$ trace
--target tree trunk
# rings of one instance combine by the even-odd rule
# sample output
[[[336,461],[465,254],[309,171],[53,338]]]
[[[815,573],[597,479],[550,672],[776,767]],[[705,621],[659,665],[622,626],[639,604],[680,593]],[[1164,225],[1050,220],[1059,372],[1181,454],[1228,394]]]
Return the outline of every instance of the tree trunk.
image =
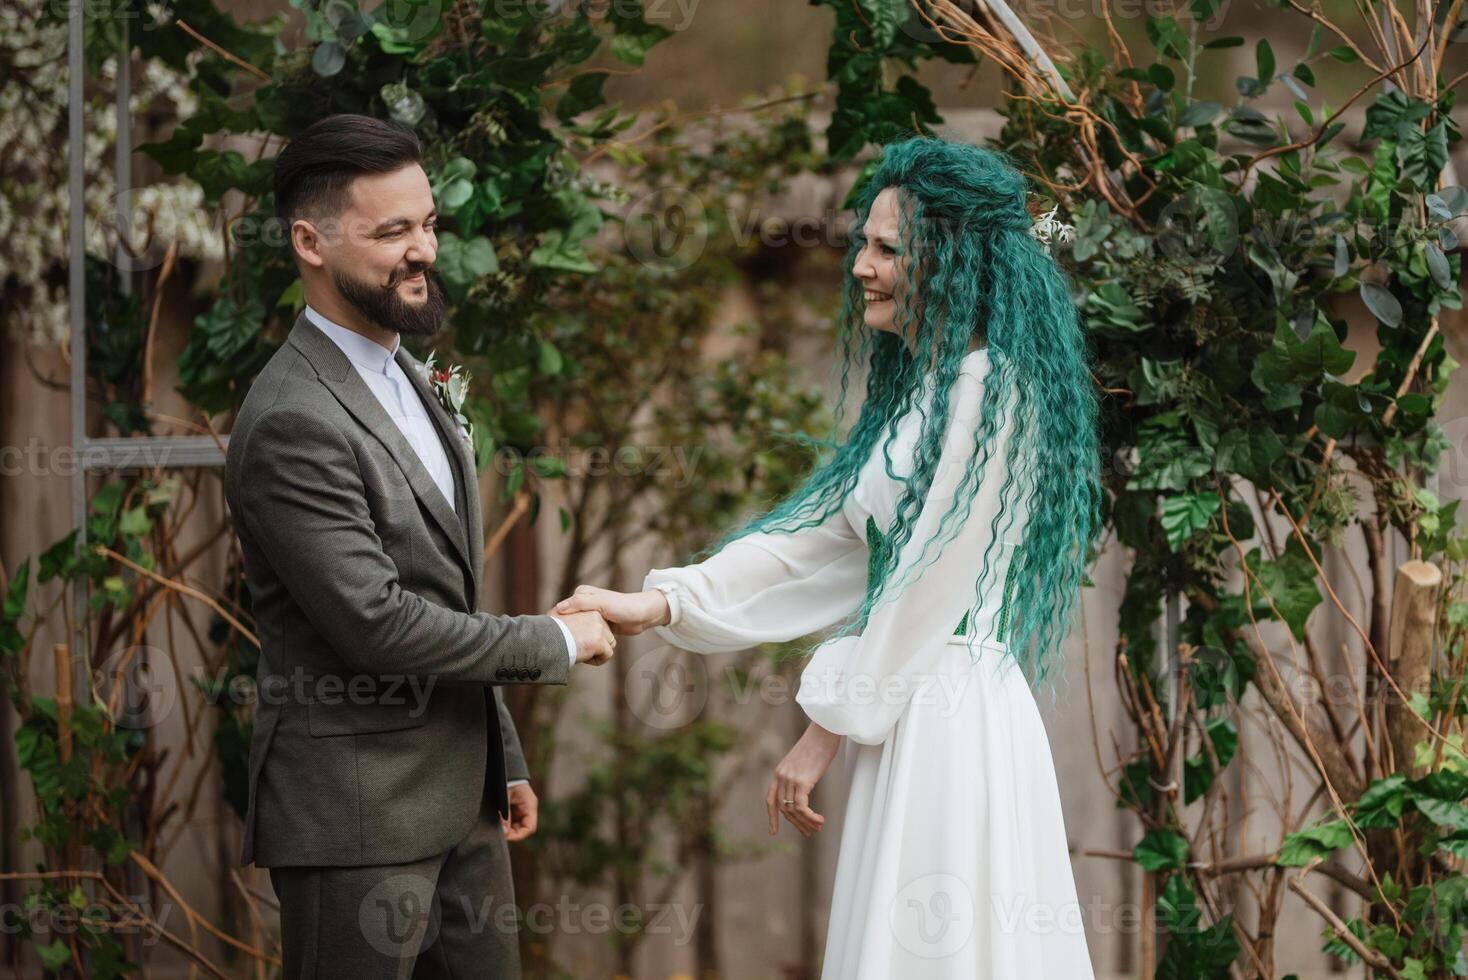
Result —
[[[18,831],[16,799],[18,794],[17,761],[14,753],[12,734],[12,707],[8,698],[0,698],[0,868],[9,871],[18,870]],[[16,975],[20,975],[20,958],[21,947],[16,935],[7,929],[0,954]],[[20,883],[12,880],[0,881],[0,908],[19,908]]]
[[[1391,689],[1384,691],[1388,737],[1394,753],[1396,769],[1415,779],[1426,773],[1426,767],[1413,766],[1414,745],[1429,736],[1421,718],[1402,698],[1429,694],[1433,648],[1436,630],[1437,596],[1442,577],[1439,567],[1420,560],[1410,560],[1397,569],[1391,609],[1388,669],[1402,695]]]

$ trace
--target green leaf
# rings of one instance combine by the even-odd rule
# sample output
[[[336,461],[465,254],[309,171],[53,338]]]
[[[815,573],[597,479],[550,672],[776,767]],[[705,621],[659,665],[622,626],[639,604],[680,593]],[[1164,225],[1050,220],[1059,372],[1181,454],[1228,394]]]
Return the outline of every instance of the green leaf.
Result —
[[[1433,189],[1438,177],[1446,163],[1448,154],[1446,121],[1441,119],[1425,132],[1417,128],[1415,122],[1400,121],[1397,130],[1397,156],[1402,176],[1412,187],[1425,192]]]
[[[438,234],[438,252],[435,266],[447,284],[459,287],[467,287],[482,277],[497,272],[499,268],[498,259],[493,246],[487,237],[481,236],[466,240],[451,232],[445,231]]]
[[[564,366],[564,358],[556,347],[547,341],[541,340],[538,345],[537,352],[538,369],[542,374],[551,375],[560,374]]]
[[[560,190],[555,196],[558,207],[567,220],[566,226],[551,228],[544,235],[540,246],[533,251],[530,257],[530,265],[544,269],[577,273],[594,273],[598,268],[587,258],[581,242],[596,232],[602,224],[601,212],[591,200],[581,193],[570,190]]]
[[[671,35],[672,31],[668,28],[639,21],[635,26],[628,27],[619,25],[617,34],[613,37],[610,47],[612,55],[618,60],[630,65],[640,67],[644,64],[646,54],[653,46]]]
[[[567,473],[565,461],[558,457],[537,454],[530,457],[531,467],[536,474],[543,478],[563,478]]]
[[[1405,778],[1400,773],[1383,779],[1375,780],[1354,804],[1354,818],[1359,826],[1365,828],[1395,827],[1400,819],[1406,799]]]
[[[1216,465],[1220,471],[1237,473],[1248,479],[1267,485],[1270,481],[1269,473],[1273,464],[1285,454],[1285,447],[1274,427],[1262,424],[1254,424],[1247,430],[1236,429],[1225,432],[1219,442],[1216,455]]]
[[[1188,104],[1178,116],[1177,124],[1179,128],[1197,127],[1209,124],[1218,116],[1222,108],[1218,102],[1212,101],[1199,101]]]
[[[1162,502],[1161,523],[1166,534],[1170,551],[1176,552],[1180,544],[1197,530],[1208,526],[1212,516],[1219,510],[1220,502],[1217,492],[1179,494],[1165,497]]]
[[[1275,58],[1272,49],[1267,39],[1260,39],[1256,45],[1256,62],[1259,82],[1263,86],[1267,86],[1273,77],[1276,66]]]
[[[1134,848],[1133,857],[1144,870],[1153,871],[1168,869],[1182,869],[1187,858],[1188,848],[1187,841],[1180,836],[1169,831],[1158,830],[1147,833]]]
[[[1311,612],[1322,601],[1312,564],[1299,548],[1298,542],[1292,537],[1283,554],[1276,560],[1263,561],[1259,548],[1252,549],[1246,557],[1247,564],[1256,573],[1248,583],[1255,618],[1276,619],[1275,609],[1298,641],[1303,639],[1305,624]]]
[[[47,972],[60,974],[65,966],[70,962],[71,956],[70,949],[64,941],[59,939],[49,944],[45,945],[36,944],[35,948],[42,965]]]
[[[148,534],[152,526],[152,522],[148,515],[145,506],[137,506],[124,512],[119,523],[119,532],[126,536],[141,537]]]
[[[319,75],[323,77],[331,77],[340,72],[345,65],[346,57],[344,48],[334,40],[318,46],[313,53],[311,60],[312,69]]]
[[[1275,860],[1276,865],[1286,867],[1302,867],[1316,857],[1324,857],[1350,844],[1353,838],[1348,824],[1343,820],[1334,820],[1319,826],[1287,835],[1284,839]]]
[[[1453,285],[1450,266],[1447,258],[1443,251],[1437,244],[1429,242],[1425,244],[1424,249],[1426,261],[1430,274],[1435,284],[1442,290],[1450,290]]]
[[[1291,353],[1291,360],[1298,372],[1315,377],[1325,372],[1338,375],[1348,371],[1354,362],[1356,354],[1343,347],[1336,337],[1334,330],[1323,316],[1317,316],[1310,333]]]
[[[1087,322],[1091,328],[1115,335],[1140,332],[1152,326],[1145,318],[1142,310],[1134,304],[1131,298],[1120,284],[1114,281],[1108,281],[1103,283],[1086,298],[1086,307],[1098,315]]]
[[[1456,831],[1468,830],[1468,810],[1462,804],[1428,797],[1417,796],[1412,800],[1419,812],[1438,825],[1451,827]]]
[[[608,76],[604,71],[592,71],[573,78],[566,91],[557,102],[555,112],[558,119],[566,123],[581,113],[601,105],[606,101],[603,95],[603,86]]]
[[[1266,241],[1256,239],[1250,242],[1247,251],[1249,259],[1265,272],[1270,281],[1275,302],[1283,309],[1289,308],[1294,286],[1299,282],[1299,275],[1287,268],[1272,245]]]
[[[1200,749],[1199,753],[1184,760],[1184,803],[1190,803],[1204,795],[1213,782],[1214,774],[1206,750]],[[1220,772],[1226,768],[1237,750],[1238,738],[1237,729],[1229,718],[1210,719],[1206,726],[1206,733],[1213,746]]]
[[[1158,897],[1157,905],[1158,921],[1170,932],[1170,942],[1183,941],[1189,934],[1196,935],[1196,928],[1202,914],[1197,905],[1195,896],[1183,874],[1169,876]]]
[[[1400,325],[1403,311],[1399,301],[1386,287],[1378,283],[1364,281],[1360,283],[1359,293],[1364,303],[1376,318],[1389,328],[1395,328]]]

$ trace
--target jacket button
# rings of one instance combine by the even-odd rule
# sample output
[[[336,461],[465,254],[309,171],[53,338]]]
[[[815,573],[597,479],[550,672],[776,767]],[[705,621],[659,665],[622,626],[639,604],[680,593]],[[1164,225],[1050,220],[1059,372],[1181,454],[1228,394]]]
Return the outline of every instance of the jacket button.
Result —
[[[543,671],[539,668],[533,668],[531,674],[531,680],[539,679]]]
[[[523,680],[527,680],[531,678],[531,670],[526,668],[522,668],[519,673],[519,679]]]
[[[503,668],[499,668],[496,672],[496,677],[500,679],[504,679],[507,675],[507,671]]]

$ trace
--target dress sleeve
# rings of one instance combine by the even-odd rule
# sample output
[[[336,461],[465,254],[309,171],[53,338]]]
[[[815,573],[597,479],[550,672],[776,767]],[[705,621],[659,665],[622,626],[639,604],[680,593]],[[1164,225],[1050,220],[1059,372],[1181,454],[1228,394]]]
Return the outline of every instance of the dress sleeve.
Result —
[[[820,525],[788,532],[755,532],[733,541],[702,562],[684,567],[653,569],[646,575],[643,588],[657,588],[667,594],[672,622],[653,631],[674,646],[704,654],[742,650],[763,643],[789,641],[829,627],[857,609],[865,593],[867,551],[864,539],[857,535],[840,508]]]
[[[796,698],[811,719],[828,730],[867,745],[885,742],[915,693],[943,691],[936,673],[945,647],[966,613],[971,611],[986,549],[993,537],[991,526],[1007,474],[1005,462],[1010,425],[1002,423],[994,432],[978,485],[964,492],[975,493],[967,519],[952,540],[930,549],[917,572],[910,571],[955,497],[972,454],[979,426],[982,376],[965,372],[955,381],[950,416],[932,485],[900,555],[890,583],[901,591],[885,598],[873,609],[861,633],[834,638],[818,648],[805,667]],[[991,583],[1004,583],[1005,560],[1014,553],[1001,542],[989,555]],[[998,522],[1007,541],[1023,529],[1021,510],[1011,526],[1008,514]],[[983,622],[971,625],[983,639]]]

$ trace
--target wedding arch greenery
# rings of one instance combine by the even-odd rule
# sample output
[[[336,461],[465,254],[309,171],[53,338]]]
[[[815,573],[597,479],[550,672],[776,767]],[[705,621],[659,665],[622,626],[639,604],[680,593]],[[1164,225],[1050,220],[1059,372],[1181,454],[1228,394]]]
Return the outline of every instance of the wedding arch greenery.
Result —
[[[916,71],[925,59],[970,60],[1001,68],[1003,129],[996,141],[1030,174],[1042,200],[1076,225],[1075,243],[1059,255],[1073,276],[1098,358],[1096,384],[1104,395],[1109,535],[1130,554],[1115,675],[1137,737],[1103,770],[1118,805],[1136,813],[1142,832],[1131,858],[1147,873],[1143,907],[1157,902],[1157,938],[1143,930],[1140,975],[1175,978],[1272,977],[1282,884],[1322,917],[1326,952],[1390,978],[1463,976],[1468,901],[1468,760],[1464,751],[1464,531],[1428,482],[1461,439],[1438,413],[1454,362],[1443,346],[1441,311],[1461,309],[1462,252],[1449,224],[1468,210],[1464,188],[1442,185],[1448,147],[1462,138],[1452,112],[1463,79],[1445,69],[1466,36],[1462,2],[1365,5],[1366,21],[1343,26],[1296,0],[1266,3],[1311,24],[1308,47],[1294,64],[1279,62],[1268,38],[1254,43],[1254,74],[1238,76],[1227,101],[1203,80],[1230,79],[1221,54],[1246,42],[1210,30],[1216,0],[1191,0],[1166,12],[1132,9],[1147,45],[1133,52],[1103,2],[1096,46],[1040,44],[1005,5],[893,0],[820,0],[834,15],[829,71],[839,99],[826,136],[834,157],[942,122]],[[1246,855],[1225,847],[1238,793],[1259,778],[1236,757],[1246,730],[1256,743],[1290,755],[1314,792],[1302,807],[1286,796],[1278,810],[1285,833],[1271,852]],[[1322,565],[1348,544],[1364,549],[1371,592],[1351,611]],[[1361,914],[1342,919],[1312,890],[1310,874],[1327,876],[1361,904]],[[1381,348],[1369,366],[1346,342],[1354,299]],[[1357,651],[1337,658],[1315,637],[1332,615]],[[1187,602],[1173,637],[1156,639],[1168,596]],[[1344,111],[1362,102],[1366,124],[1346,142]],[[1255,921],[1247,924],[1233,913],[1244,887],[1254,894]],[[1316,72],[1349,95],[1324,99]],[[1243,709],[1246,692],[1256,692],[1263,711]],[[1394,567],[1394,543],[1411,559]]]

